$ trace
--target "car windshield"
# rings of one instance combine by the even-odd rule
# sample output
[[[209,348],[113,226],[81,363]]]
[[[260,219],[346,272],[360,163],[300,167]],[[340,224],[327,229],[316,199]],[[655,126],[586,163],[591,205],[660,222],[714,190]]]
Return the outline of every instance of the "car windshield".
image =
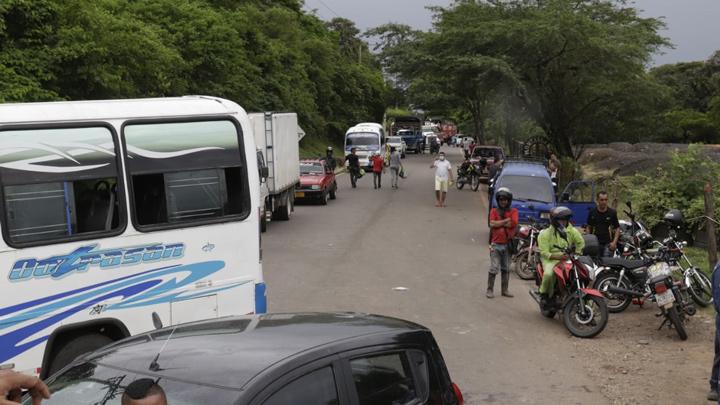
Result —
[[[480,157],[487,158],[491,157],[493,158],[497,158],[501,155],[500,154],[499,150],[492,148],[475,148],[473,151],[473,157]]]
[[[112,368],[90,362],[86,362],[73,367],[58,377],[49,384],[51,399],[43,400],[43,404],[56,405],[70,405],[97,404],[120,405],[123,392],[130,382],[143,378],[153,378],[163,390],[167,397],[167,403],[175,405],[184,405],[210,403],[233,403],[240,396],[237,391],[187,382],[140,374]],[[29,398],[22,403],[28,405],[32,404],[32,399]]]
[[[503,175],[497,189],[501,187],[506,187],[512,192],[514,200],[535,201],[549,203],[553,203],[553,188],[549,180],[543,177],[522,176],[514,175]]]
[[[359,133],[350,133],[346,135],[346,149],[349,147],[361,147],[366,150],[380,150],[380,142],[378,133],[364,132]]]
[[[388,137],[387,139],[387,143],[390,144],[400,144],[402,143],[402,139],[399,137]]]
[[[300,165],[300,172],[301,174],[310,175],[319,175],[323,174],[323,168],[321,163],[311,163],[301,162]]]

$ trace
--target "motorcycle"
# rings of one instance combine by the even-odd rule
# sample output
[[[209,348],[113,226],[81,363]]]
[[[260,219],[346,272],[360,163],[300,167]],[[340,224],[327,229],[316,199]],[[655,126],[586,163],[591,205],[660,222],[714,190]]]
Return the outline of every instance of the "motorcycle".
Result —
[[[429,153],[432,154],[434,153],[435,154],[439,153],[439,149],[440,149],[439,145],[435,142],[434,142],[430,144],[430,149]]]
[[[557,277],[552,298],[544,306],[538,291],[530,291],[530,294],[539,304],[542,315],[552,319],[557,312],[562,312],[564,325],[572,335],[582,338],[593,338],[603,331],[607,324],[609,316],[608,307],[601,293],[596,290],[587,287],[593,274],[588,270],[593,265],[591,257],[576,255],[574,244],[569,247],[553,246],[569,256],[569,260],[560,262],[552,269]],[[537,264],[536,284],[540,286],[544,270],[541,263]],[[567,242],[567,237],[564,231],[558,230],[562,238]]]
[[[649,291],[647,284],[646,285],[648,274],[647,270],[648,264],[647,260],[629,260],[618,258],[610,258],[600,257],[595,260],[599,268],[593,286],[596,290],[600,291],[606,301],[610,313],[619,313],[626,309],[633,301],[634,295],[608,291],[607,287],[612,286],[624,290],[629,290],[644,295]],[[642,307],[642,300],[635,301]]]
[[[709,278],[698,268],[693,266],[689,259],[686,255],[684,249],[688,243],[684,241],[679,241],[677,232],[684,226],[684,217],[681,211],[677,210],[672,210],[665,214],[663,221],[670,229],[669,236],[663,240],[663,246],[667,249],[660,249],[660,256],[663,260],[667,261],[669,265],[682,271],[682,277],[683,283],[689,292],[694,302],[701,307],[706,307],[712,304],[713,300],[712,293],[712,284]]]
[[[631,221],[619,220],[621,230],[621,234],[615,255],[622,258],[639,260],[640,259],[647,259],[651,257],[644,250],[659,247],[660,243],[654,240],[650,234],[649,230],[642,220],[636,219],[636,215],[632,210],[632,205],[630,201],[626,202],[629,211],[623,211]]]
[[[535,278],[536,266],[541,260],[540,253],[537,243],[537,238],[544,226],[543,224],[538,224],[535,217],[530,215],[525,215],[525,218],[531,223],[520,226],[516,236],[518,239],[518,252],[513,259],[515,262],[515,270],[518,277],[524,280],[531,280]]]
[[[668,263],[661,260],[649,267],[647,271],[648,277],[646,283],[648,291],[644,293],[619,288],[611,285],[606,288],[610,293],[614,293],[630,295],[640,298],[645,298],[656,302],[661,311],[655,316],[663,316],[665,319],[658,329],[660,330],[667,323],[669,328],[674,328],[677,332],[681,340],[686,340],[688,336],[684,323],[686,315],[693,316],[696,312],[696,308],[686,300],[686,290],[681,281],[675,281],[672,275],[672,269]]]
[[[462,189],[465,184],[469,184],[473,191],[477,191],[479,186],[480,182],[479,176],[474,165],[468,161],[466,161],[457,166],[457,181],[455,184],[458,189]]]

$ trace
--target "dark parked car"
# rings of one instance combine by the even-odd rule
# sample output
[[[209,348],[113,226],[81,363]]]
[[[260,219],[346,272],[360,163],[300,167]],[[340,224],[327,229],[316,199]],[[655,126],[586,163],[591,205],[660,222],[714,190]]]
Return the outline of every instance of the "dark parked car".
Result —
[[[451,380],[440,351],[430,331],[423,326],[402,320],[373,315],[349,313],[290,313],[241,316],[196,322],[163,328],[119,341],[80,358],[46,380],[53,396],[43,404],[119,404],[124,389],[133,381],[144,378],[155,380],[164,391],[170,404],[259,404],[268,405],[291,404],[373,405],[394,404],[463,404],[462,394]]]

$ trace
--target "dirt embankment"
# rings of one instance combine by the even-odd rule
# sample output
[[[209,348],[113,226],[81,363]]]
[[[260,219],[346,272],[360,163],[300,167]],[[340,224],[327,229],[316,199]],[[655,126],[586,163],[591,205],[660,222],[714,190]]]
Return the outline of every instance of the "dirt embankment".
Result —
[[[644,143],[633,144],[622,142],[606,144],[594,144],[585,146],[578,160],[579,164],[592,164],[599,169],[613,170],[617,174],[621,176],[633,175],[639,172],[650,172],[656,169],[660,164],[669,161],[671,151],[687,152],[688,144]],[[702,147],[703,154],[716,163],[720,163],[720,145],[706,145]]]

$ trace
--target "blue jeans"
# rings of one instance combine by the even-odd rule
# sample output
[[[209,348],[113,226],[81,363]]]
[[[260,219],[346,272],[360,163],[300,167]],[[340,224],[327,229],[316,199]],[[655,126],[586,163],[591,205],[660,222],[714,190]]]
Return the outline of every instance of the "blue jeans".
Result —
[[[609,248],[609,244],[610,243],[601,245],[599,251],[600,257],[613,257],[614,252]]]
[[[718,381],[720,370],[720,313],[715,318],[715,323],[716,329],[714,345],[714,357],[711,375],[710,384],[711,388],[718,388]]]
[[[509,255],[507,249],[507,245],[505,244],[492,243],[491,245],[493,249],[490,253],[491,262],[490,271],[489,269],[490,274],[497,274],[501,271],[504,272],[508,272],[508,265]]]

